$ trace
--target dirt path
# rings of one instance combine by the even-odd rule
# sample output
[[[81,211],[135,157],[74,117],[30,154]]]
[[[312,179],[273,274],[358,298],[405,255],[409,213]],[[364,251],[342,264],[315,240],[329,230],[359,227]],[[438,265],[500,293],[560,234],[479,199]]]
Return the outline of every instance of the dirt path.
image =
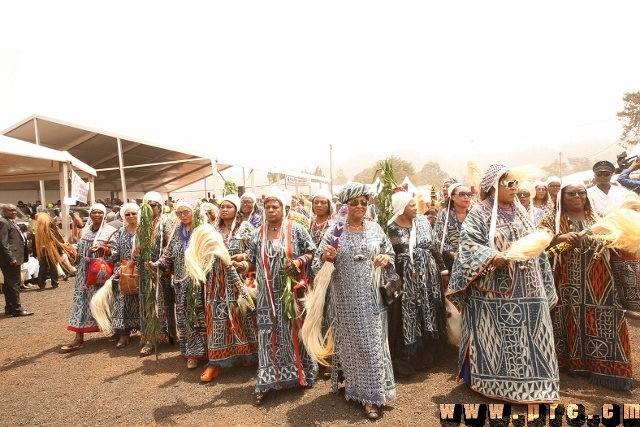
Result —
[[[138,337],[133,337],[131,345],[119,350],[101,334],[87,334],[85,349],[65,355],[58,348],[71,340],[74,335],[66,330],[71,301],[73,283],[72,279],[55,290],[48,289],[44,292],[28,291],[22,294],[23,306],[35,312],[35,316],[16,318],[0,315],[0,340],[2,347],[0,354],[0,426],[145,426],[149,425],[176,426],[210,425],[219,426],[282,425],[311,426],[337,426],[372,425],[363,416],[360,406],[345,401],[343,394],[336,396],[330,392],[330,382],[320,379],[315,388],[287,390],[269,395],[262,407],[253,407],[254,368],[236,368],[222,371],[219,378],[208,384],[201,384],[198,377],[203,369],[188,370],[176,346],[162,347],[158,362],[154,357],[142,358],[138,356]],[[439,403],[495,403],[468,390],[468,386],[455,382],[457,350],[448,346],[442,350],[437,366],[410,379],[398,379],[397,392],[398,398],[385,408],[383,416],[375,425],[412,426],[418,425],[439,426]],[[640,391],[619,392],[592,386],[583,379],[561,375],[561,397],[563,403],[580,403],[585,405],[587,413],[599,413],[604,403],[640,403]],[[639,387],[640,321],[632,319],[629,323],[634,354],[635,380]],[[516,411],[525,412],[525,407],[515,407]]]

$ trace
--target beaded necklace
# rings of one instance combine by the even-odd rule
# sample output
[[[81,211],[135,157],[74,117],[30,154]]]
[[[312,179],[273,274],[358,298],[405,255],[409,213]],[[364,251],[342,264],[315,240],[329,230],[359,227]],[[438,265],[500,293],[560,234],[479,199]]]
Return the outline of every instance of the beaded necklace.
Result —
[[[355,236],[360,236],[362,233],[362,238],[364,239],[364,243],[358,248],[354,240],[350,247],[352,253],[353,259],[357,261],[362,261],[367,259],[367,237],[365,228],[365,224],[364,219],[360,226],[362,230],[356,231],[352,231],[351,226],[347,220],[345,229],[351,234]]]
[[[316,223],[315,219],[311,221],[310,233],[313,241],[318,245],[328,225],[329,221],[329,216],[325,221],[321,223]]]
[[[267,230],[265,232],[263,238],[263,248],[268,258],[282,257],[282,252],[285,248],[283,228],[284,220],[280,227],[269,227],[268,223],[265,224]],[[272,244],[270,246],[268,243],[268,230],[278,231],[276,230],[281,229],[276,238],[271,240]]]

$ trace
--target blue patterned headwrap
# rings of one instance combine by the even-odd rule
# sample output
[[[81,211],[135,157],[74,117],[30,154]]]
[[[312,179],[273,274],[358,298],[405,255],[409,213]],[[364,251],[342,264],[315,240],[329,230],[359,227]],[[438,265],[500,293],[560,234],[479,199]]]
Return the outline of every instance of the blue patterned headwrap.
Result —
[[[342,188],[338,194],[338,198],[340,203],[344,203],[356,197],[363,196],[370,196],[370,187],[365,184],[355,182],[351,182],[342,187]]]
[[[484,173],[481,180],[481,184],[482,190],[486,193],[496,184],[499,177],[509,170],[507,166],[500,164],[491,164]]]

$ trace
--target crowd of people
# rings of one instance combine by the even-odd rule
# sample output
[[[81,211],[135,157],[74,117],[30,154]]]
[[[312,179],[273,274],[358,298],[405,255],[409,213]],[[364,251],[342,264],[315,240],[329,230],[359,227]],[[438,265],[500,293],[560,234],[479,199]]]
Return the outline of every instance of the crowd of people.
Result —
[[[220,201],[183,199],[167,203],[157,192],[148,192],[139,203],[117,203],[110,210],[102,203],[91,204],[87,224],[74,220],[74,227],[80,231],[72,252],[48,213],[38,212],[34,246],[43,271],[53,272],[65,253],[75,260],[75,285],[68,328],[75,336],[61,351],[70,352],[85,348],[85,334],[105,330],[98,315],[102,306],[117,349],[127,347],[133,333],[140,332],[140,356],[149,356],[161,345],[177,342],[189,370],[202,366],[201,381],[208,383],[235,366],[256,366],[255,402],[258,406],[275,390],[293,387],[313,387],[324,364],[334,392],[343,381],[346,399],[362,404],[366,418],[378,419],[381,407],[396,397],[395,378],[433,367],[448,332],[445,308],[447,301],[461,313],[459,348],[459,377],[484,396],[515,403],[556,403],[560,398],[559,372],[566,369],[570,375],[587,375],[593,384],[623,390],[633,389],[631,350],[626,317],[640,317],[639,261],[636,254],[615,252],[583,233],[627,196],[628,190],[610,183],[615,166],[605,160],[594,165],[594,186],[550,176],[546,181],[518,182],[511,168],[495,163],[484,172],[478,189],[449,177],[442,185],[441,199],[428,202],[400,187],[391,196],[391,216],[384,228],[377,221],[376,199],[369,185],[348,182],[335,196],[323,189],[308,197],[275,188],[259,199],[251,193],[225,195]],[[22,308],[15,280],[28,253],[27,238],[14,223],[16,207],[5,203],[0,221],[0,265],[5,278],[6,315],[23,316],[33,314]],[[323,357],[301,334],[308,311],[304,303],[321,281],[328,287],[320,306],[320,334],[330,346],[330,358]],[[514,261],[505,256],[511,245],[537,230],[548,230],[553,236],[549,248],[562,244],[569,248],[549,258],[545,251],[529,259]],[[623,185],[638,187],[628,174],[640,168],[638,161],[620,175]],[[402,288],[389,299],[384,287],[398,280]],[[139,282],[135,293],[127,287],[134,277]]]

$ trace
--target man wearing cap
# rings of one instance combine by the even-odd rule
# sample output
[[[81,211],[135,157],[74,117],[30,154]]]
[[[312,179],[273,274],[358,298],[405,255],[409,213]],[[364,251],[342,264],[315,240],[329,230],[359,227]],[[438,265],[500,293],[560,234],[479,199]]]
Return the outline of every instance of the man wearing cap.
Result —
[[[611,185],[611,178],[615,169],[614,165],[610,161],[603,160],[595,163],[593,167],[595,185],[587,190],[588,196],[593,200],[596,211],[604,215],[608,214],[612,206],[623,199],[628,191],[622,187]]]

